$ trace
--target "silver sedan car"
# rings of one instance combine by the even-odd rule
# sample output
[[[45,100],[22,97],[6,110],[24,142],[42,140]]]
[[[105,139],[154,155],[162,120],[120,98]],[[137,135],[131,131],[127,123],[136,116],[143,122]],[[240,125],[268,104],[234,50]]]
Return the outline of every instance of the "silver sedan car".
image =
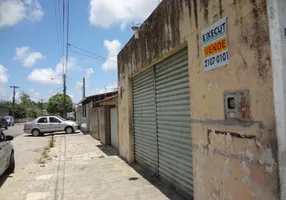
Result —
[[[10,141],[13,140],[13,136],[5,135],[0,129],[0,175],[4,174],[2,173],[8,173],[6,174],[13,173],[15,168],[14,150],[13,146]]]
[[[24,132],[27,133],[31,134],[34,136],[40,136],[44,134],[45,133],[51,133],[55,132],[64,131],[69,134],[74,132],[74,131],[78,130],[78,125],[77,123],[73,121],[69,121],[57,116],[42,116],[24,125]]]

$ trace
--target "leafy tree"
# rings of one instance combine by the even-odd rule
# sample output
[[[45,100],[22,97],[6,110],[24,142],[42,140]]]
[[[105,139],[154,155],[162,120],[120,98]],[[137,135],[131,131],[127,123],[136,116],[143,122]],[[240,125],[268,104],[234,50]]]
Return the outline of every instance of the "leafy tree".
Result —
[[[29,95],[22,91],[20,94],[20,98],[19,96],[22,105],[23,105],[27,107],[31,107],[33,103],[32,102],[32,101]]]
[[[15,118],[23,118],[27,117],[27,113],[24,105],[19,104],[15,104]],[[11,111],[9,112],[12,112],[12,108]]]
[[[47,103],[36,102],[31,99],[29,95],[24,92],[21,92],[19,97],[20,101],[21,102],[15,102],[15,118],[23,118],[28,117],[35,118],[41,115],[41,110],[45,110],[47,107]],[[9,115],[12,115],[13,113],[13,106],[12,102],[8,101],[0,101],[0,105],[3,105],[8,107],[9,109]]]
[[[63,116],[64,110],[63,103],[64,95],[62,94],[57,94],[53,96],[48,100],[48,102],[47,109],[48,113],[53,114],[61,114],[59,115]],[[67,112],[71,112],[73,107],[72,100],[70,96],[66,95],[66,104]]]

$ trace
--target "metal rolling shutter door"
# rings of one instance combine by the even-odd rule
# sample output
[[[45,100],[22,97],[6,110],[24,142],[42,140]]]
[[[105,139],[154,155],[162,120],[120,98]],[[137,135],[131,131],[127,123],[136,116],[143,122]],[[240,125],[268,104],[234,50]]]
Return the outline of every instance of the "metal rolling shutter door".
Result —
[[[133,103],[134,125],[135,155],[135,159],[137,163],[147,168],[151,171],[156,172],[158,164],[157,138],[156,125],[156,118],[155,95],[154,70],[151,68],[133,79]]]
[[[110,125],[111,141],[111,145],[117,149],[118,149],[118,134],[117,127],[118,123],[117,116],[117,108],[110,108]]]
[[[177,54],[167,59],[155,66],[156,72],[156,94],[158,138],[159,160],[159,176],[171,183],[174,187],[193,197],[192,157],[192,145],[190,127],[190,109],[189,92],[188,53],[186,49]]]

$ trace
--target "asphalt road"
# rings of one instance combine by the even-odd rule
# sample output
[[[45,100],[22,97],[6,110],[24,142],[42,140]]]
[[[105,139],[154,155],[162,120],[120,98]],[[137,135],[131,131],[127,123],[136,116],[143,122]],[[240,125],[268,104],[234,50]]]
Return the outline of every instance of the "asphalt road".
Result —
[[[23,128],[24,124],[15,124],[15,126],[12,126],[8,127],[8,130],[2,129],[5,135],[10,135],[16,137],[20,135],[24,134]]]

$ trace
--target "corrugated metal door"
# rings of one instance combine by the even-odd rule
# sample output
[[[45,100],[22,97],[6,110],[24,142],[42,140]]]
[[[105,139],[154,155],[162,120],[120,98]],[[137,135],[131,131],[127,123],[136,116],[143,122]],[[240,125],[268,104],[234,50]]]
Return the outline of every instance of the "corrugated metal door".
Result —
[[[99,139],[101,142],[101,143],[105,144],[105,118],[104,107],[99,107],[98,112],[99,110]]]
[[[90,110],[90,132],[92,136],[96,139],[99,139],[99,121],[97,108],[94,108]]]
[[[116,148],[118,149],[118,134],[117,127],[118,123],[117,116],[117,108],[110,108],[110,125],[111,141],[111,145]]]
[[[95,129],[96,133],[95,131],[95,137],[98,141],[99,139],[99,131],[100,133],[99,128],[100,124],[99,123],[99,108],[95,108],[95,124],[96,122],[95,127],[96,125]]]
[[[145,166],[151,171],[155,172],[157,171],[158,163],[157,139],[156,124],[156,117],[155,94],[154,71],[152,67],[151,68],[133,79],[133,97],[134,131],[135,161],[139,164]]]
[[[167,59],[155,66],[156,92],[156,103],[157,121],[159,160],[159,176],[171,183],[174,187],[191,196],[193,195],[192,160],[192,145],[190,127],[190,112],[189,89],[188,54],[187,50],[184,50]]]

